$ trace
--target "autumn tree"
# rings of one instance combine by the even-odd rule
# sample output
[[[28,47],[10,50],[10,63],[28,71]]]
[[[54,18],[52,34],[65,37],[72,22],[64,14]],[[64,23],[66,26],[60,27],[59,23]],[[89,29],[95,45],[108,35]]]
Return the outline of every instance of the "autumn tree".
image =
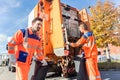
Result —
[[[105,44],[112,44],[118,46],[120,46],[120,19],[119,21],[120,17],[120,7],[115,7],[114,3],[113,3],[108,0],[107,0],[104,2],[98,1],[96,5],[91,7],[90,8],[91,15],[90,16],[90,20],[91,28],[95,36],[97,45],[99,46],[97,47],[105,47]]]

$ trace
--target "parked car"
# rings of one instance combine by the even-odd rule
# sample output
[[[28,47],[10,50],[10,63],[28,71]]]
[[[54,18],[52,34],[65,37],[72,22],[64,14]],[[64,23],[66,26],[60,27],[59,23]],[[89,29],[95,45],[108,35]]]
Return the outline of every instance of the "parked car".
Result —
[[[0,60],[0,66],[2,66],[2,60]]]
[[[8,69],[9,71],[16,72],[16,64],[15,66],[16,59],[14,55],[9,55],[9,60]]]

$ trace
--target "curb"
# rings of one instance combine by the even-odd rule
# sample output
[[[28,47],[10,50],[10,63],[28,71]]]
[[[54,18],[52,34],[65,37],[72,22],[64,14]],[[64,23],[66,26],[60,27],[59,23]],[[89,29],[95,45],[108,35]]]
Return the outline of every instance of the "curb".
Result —
[[[98,69],[101,71],[120,71],[120,69]]]

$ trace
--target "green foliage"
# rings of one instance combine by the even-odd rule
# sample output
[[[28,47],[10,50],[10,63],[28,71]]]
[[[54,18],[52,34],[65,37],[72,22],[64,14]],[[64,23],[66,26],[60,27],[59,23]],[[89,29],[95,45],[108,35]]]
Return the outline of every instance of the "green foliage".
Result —
[[[102,63],[98,63],[99,70],[100,69],[104,70],[115,69],[120,69],[120,63],[118,62],[100,62]]]
[[[120,25],[119,25],[120,23],[118,22],[118,18],[120,18],[120,12],[117,11],[119,11],[118,8],[115,7],[113,3],[108,0],[106,0],[106,1],[102,3],[102,2],[99,1],[95,6],[91,7],[90,8],[91,13],[90,18],[90,20],[91,28],[95,36],[97,45],[99,46],[97,47],[104,47],[104,44],[107,44],[105,43],[110,44],[108,43],[115,45],[120,46],[120,36],[113,35],[117,32],[119,32],[120,34]]]

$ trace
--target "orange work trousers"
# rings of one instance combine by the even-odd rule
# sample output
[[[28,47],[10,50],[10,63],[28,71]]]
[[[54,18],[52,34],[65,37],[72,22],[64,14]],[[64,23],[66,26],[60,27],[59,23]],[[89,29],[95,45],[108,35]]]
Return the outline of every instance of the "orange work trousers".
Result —
[[[89,79],[90,80],[101,80],[100,72],[99,71],[97,63],[97,56],[91,56],[93,57],[86,58],[86,66]]]
[[[30,69],[30,65],[25,65],[21,63],[19,64],[20,63],[16,64],[16,80],[28,80],[28,74]]]

